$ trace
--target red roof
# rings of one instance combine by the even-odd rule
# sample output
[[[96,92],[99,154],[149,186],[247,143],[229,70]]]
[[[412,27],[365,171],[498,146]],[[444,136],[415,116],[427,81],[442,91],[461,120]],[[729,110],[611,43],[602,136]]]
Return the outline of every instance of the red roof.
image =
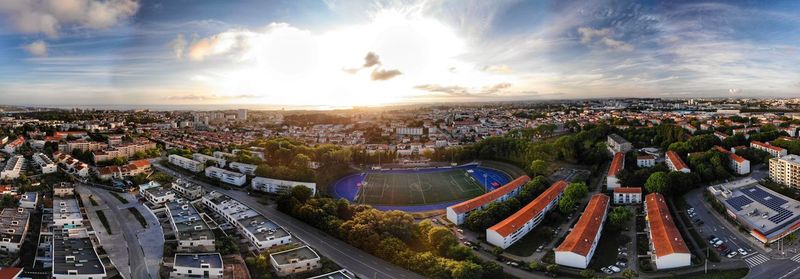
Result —
[[[518,188],[528,182],[531,178],[526,175],[519,177],[503,186],[479,196],[455,205],[448,207],[457,213],[462,213],[470,211],[492,202]]]
[[[642,192],[642,191],[641,187],[616,187],[618,188],[614,188],[613,192],[616,193],[637,193],[641,194]]]
[[[587,256],[593,245],[595,239],[600,230],[607,211],[610,198],[603,194],[599,193],[592,196],[583,214],[575,225],[572,230],[562,243],[556,249],[556,251],[569,251],[580,255]]]
[[[713,149],[726,154],[731,153],[730,151],[725,149],[726,148],[724,148],[720,146],[716,145],[711,149]]]
[[[759,146],[763,148],[766,148],[771,149],[778,152],[782,152],[784,149],[779,147],[763,143],[764,142],[756,141],[751,141],[751,145],[754,145]]]
[[[616,176],[617,173],[624,168],[624,153],[620,152],[615,153],[615,154],[608,172],[608,176]]]
[[[494,231],[504,237],[506,237],[520,228],[526,223],[542,212],[548,204],[549,204],[559,196],[564,190],[568,184],[565,180],[560,180],[552,185],[534,200],[515,213],[499,223],[489,228],[488,230]]]
[[[676,227],[673,221],[666,204],[663,195],[656,193],[651,193],[646,196],[645,203],[647,210],[647,220],[650,226],[651,239],[656,255],[660,257],[676,253],[690,253],[680,233]]]
[[[650,154],[646,155],[642,155],[637,157],[638,160],[653,160],[656,158],[652,155],[648,155]]]
[[[148,167],[150,166],[150,162],[148,160],[144,159],[140,160],[138,160],[130,162],[130,164],[131,164],[137,167],[137,168],[141,168]]]
[[[24,268],[8,267],[3,267],[1,268],[0,269],[0,279],[13,279],[18,277],[21,273],[23,269]]]
[[[672,163],[674,167],[678,170],[688,168],[687,166],[675,151],[667,151],[666,153],[667,157]]]

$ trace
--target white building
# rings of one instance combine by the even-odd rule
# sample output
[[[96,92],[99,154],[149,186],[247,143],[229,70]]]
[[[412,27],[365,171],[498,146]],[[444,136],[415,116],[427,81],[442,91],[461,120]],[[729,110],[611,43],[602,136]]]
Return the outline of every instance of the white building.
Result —
[[[608,171],[607,178],[607,189],[613,189],[621,186],[619,179],[617,178],[617,174],[624,168],[625,162],[625,154],[621,152],[615,153]]]
[[[79,204],[77,200],[73,198],[54,198],[53,203],[53,222],[56,227],[60,228],[66,225],[75,226],[82,226],[82,222],[83,218],[81,213]]]
[[[223,158],[219,158],[212,156],[207,155],[200,153],[195,153],[192,155],[192,159],[196,161],[200,162],[204,164],[209,165],[208,161],[210,161],[215,164],[219,167],[222,168],[226,166],[226,160]]]
[[[0,214],[0,251],[6,254],[18,254],[27,234],[29,226],[30,214],[29,210],[19,207],[21,208],[4,208]]]
[[[774,181],[778,183],[792,187],[800,187],[800,156],[791,154],[779,158],[777,157],[769,159],[769,177]]]
[[[270,261],[276,272],[279,276],[283,276],[310,271],[321,267],[320,258],[316,252],[308,246],[300,247],[280,252],[270,254]]]
[[[690,173],[691,171],[688,167],[676,152],[672,151],[667,151],[666,154],[666,160],[665,160],[668,166],[671,171],[678,171],[686,173]]]
[[[17,155],[9,158],[4,168],[0,174],[0,179],[14,179],[19,178],[22,167],[25,162],[25,158],[21,155]]]
[[[604,222],[606,220],[610,198],[604,194],[598,193],[591,198],[586,208],[578,221],[564,240],[555,250],[555,260],[556,264],[583,269],[587,268],[596,248],[600,238]]]
[[[505,249],[523,237],[540,223],[544,218],[545,214],[555,206],[562,195],[567,185],[566,181],[562,180],[553,184],[533,201],[506,219],[486,230],[487,240],[492,245]]]
[[[38,192],[25,192],[21,197],[19,204],[20,207],[25,208],[34,209],[36,206],[38,202]]]
[[[239,162],[231,162],[229,165],[230,168],[238,170],[242,173],[249,175],[255,175],[255,172],[258,166],[257,165],[241,163]]]
[[[208,208],[221,215],[236,228],[260,251],[268,249],[272,247],[292,243],[292,237],[287,231],[251,208],[228,196],[218,192],[213,191],[203,196],[202,203]]]
[[[655,156],[651,155],[643,155],[637,157],[637,166],[641,168],[647,168],[655,166]]]
[[[233,185],[240,186],[244,185],[246,181],[246,177],[244,174],[223,169],[216,167],[209,167],[205,169],[205,175],[208,177],[217,179],[225,183],[231,184]]]
[[[622,137],[616,134],[610,134],[607,138],[607,143],[608,147],[612,154],[619,153],[625,153],[631,150],[633,147],[631,143]]]
[[[52,264],[51,270],[53,279],[87,279],[106,278],[107,274],[104,265],[101,261],[85,228],[78,228],[66,229],[54,230],[51,246]]]
[[[178,179],[171,183],[172,189],[180,195],[190,200],[200,199],[204,193],[203,189],[200,185],[192,183],[188,181],[185,181],[181,179]]]
[[[177,155],[173,154],[168,157],[169,163],[196,173],[202,171],[204,167],[204,163],[197,161]]]
[[[181,252],[211,252],[215,250],[215,239],[214,234],[209,227],[201,217],[199,213],[191,203],[182,199],[177,199],[166,204],[166,209],[170,222],[178,244],[177,250]]]
[[[731,151],[727,150],[720,146],[715,146],[712,148],[720,152],[728,155],[729,159],[729,168],[735,173],[739,175],[743,175],[750,172],[750,161],[738,155]]]
[[[219,253],[189,254],[182,253],[175,253],[173,264],[173,269],[170,274],[170,278],[177,278],[181,279],[196,278],[221,279],[223,278],[224,268],[222,257]]]
[[[614,204],[637,204],[642,202],[642,189],[639,187],[618,187],[613,190],[613,196]]]
[[[159,206],[176,199],[175,194],[172,190],[166,188],[158,187],[156,188],[150,188],[144,191],[142,194],[149,202],[157,206]]]
[[[656,269],[665,269],[683,267],[691,265],[691,255],[688,248],[685,243],[671,216],[663,196],[657,193],[651,193],[645,197],[644,209],[647,214],[646,222],[651,254],[651,261],[655,263]]]
[[[420,127],[421,128],[407,127],[399,127],[401,128],[396,128],[396,133],[398,137],[407,135],[410,136],[419,136],[423,135],[424,130]]]
[[[43,174],[53,173],[57,171],[57,167],[55,163],[46,155],[42,153],[34,153],[33,158],[34,162],[38,165],[40,169]]]
[[[296,186],[303,186],[309,188],[311,191],[313,197],[316,193],[316,183],[306,182],[301,182],[282,180],[260,177],[256,177],[251,180],[251,185],[252,189],[265,192],[276,194],[287,190]]]
[[[483,208],[496,201],[501,202],[517,195],[521,191],[521,187],[531,179],[526,175],[519,177],[512,181],[492,191],[486,193],[482,195],[446,208],[447,215],[447,219],[455,225],[459,225],[463,224],[469,214],[475,211]]]
[[[4,151],[9,154],[14,154],[18,148],[22,146],[25,142],[25,138],[23,136],[19,136],[18,138],[4,146],[3,151]]]
[[[768,152],[771,156],[776,157],[780,157],[785,156],[788,154],[786,149],[768,144],[762,142],[756,141],[751,141],[750,146],[752,148],[753,148]]]

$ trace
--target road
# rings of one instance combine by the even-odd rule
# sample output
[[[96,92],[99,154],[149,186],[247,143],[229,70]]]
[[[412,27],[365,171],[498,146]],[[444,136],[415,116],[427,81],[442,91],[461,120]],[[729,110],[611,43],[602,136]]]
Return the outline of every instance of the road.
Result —
[[[392,264],[358,249],[307,224],[282,213],[272,207],[259,203],[256,198],[249,196],[246,192],[233,190],[226,190],[186,176],[154,162],[152,166],[161,171],[200,185],[207,189],[214,190],[228,195],[252,208],[289,231],[293,236],[298,238],[312,247],[318,252],[331,260],[362,278],[394,278],[401,279],[426,278],[420,275]]]

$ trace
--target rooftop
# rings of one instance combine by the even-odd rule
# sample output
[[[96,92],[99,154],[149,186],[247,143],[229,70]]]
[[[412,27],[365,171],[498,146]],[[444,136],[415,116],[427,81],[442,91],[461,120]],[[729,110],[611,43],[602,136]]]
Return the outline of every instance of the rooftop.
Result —
[[[610,167],[609,166],[608,176],[616,176],[617,173],[624,168],[624,153],[620,152],[616,152],[614,156]]]
[[[222,209],[223,213],[232,217],[244,227],[244,229],[251,233],[260,241],[266,241],[278,238],[289,236],[289,233],[284,229],[270,220],[249,207],[228,196],[218,192],[210,192],[204,197]]]
[[[515,213],[499,223],[489,228],[488,230],[494,231],[503,236],[507,236],[516,231],[533,218],[543,211],[546,206],[560,195],[567,186],[567,181],[562,180],[553,184],[535,199],[527,205]]]
[[[673,151],[667,151],[666,154],[667,158],[671,161],[675,169],[679,170],[688,168],[687,166],[677,153]]]
[[[622,137],[617,134],[610,134],[608,137],[612,139],[615,142],[619,144],[622,144],[629,143],[626,139]]]
[[[95,251],[87,232],[85,229],[71,229],[67,232],[63,232],[59,230],[54,231],[53,236],[53,274],[68,274],[68,272],[73,271],[80,275],[87,274],[105,274],[105,270],[103,265]]]
[[[613,193],[637,193],[641,194],[642,192],[642,188],[640,187],[616,187],[618,188],[614,188]]]
[[[603,221],[607,212],[610,198],[603,194],[599,193],[592,196],[586,208],[580,218],[564,241],[556,248],[556,251],[568,251],[585,256],[588,256],[598,233],[600,232]]]
[[[730,211],[735,213],[739,219],[750,227],[756,230],[767,238],[772,238],[781,234],[788,230],[800,221],[800,202],[782,195],[756,183],[749,184],[726,184],[730,193],[723,203]]]
[[[202,219],[196,208],[187,201],[183,201],[182,199],[177,199],[166,204],[171,220],[177,229],[176,236],[177,240],[191,240],[214,239],[214,235],[206,223]]]
[[[8,239],[13,243],[21,243],[23,235],[26,231],[28,226],[30,211],[23,208],[4,208],[0,214],[0,238],[4,239]]]
[[[201,268],[201,265],[207,264],[209,268],[223,268],[223,261],[221,255],[218,253],[187,254],[181,253],[177,253],[174,257],[174,265],[176,266],[197,268]]]
[[[297,248],[280,252],[270,254],[270,256],[278,265],[282,265],[299,262],[307,260],[319,259],[320,258],[318,254],[308,246],[303,246]]]
[[[654,253],[659,257],[677,253],[690,253],[680,233],[676,227],[673,221],[663,196],[658,193],[650,193],[645,198],[645,202],[647,214],[647,221],[650,227],[651,240],[653,244]]]
[[[530,181],[530,177],[526,176],[521,176],[514,180],[494,190],[477,197],[471,199],[455,205],[451,206],[452,210],[458,213],[462,213],[467,212],[486,204],[491,202],[511,192],[520,187],[529,181]]]

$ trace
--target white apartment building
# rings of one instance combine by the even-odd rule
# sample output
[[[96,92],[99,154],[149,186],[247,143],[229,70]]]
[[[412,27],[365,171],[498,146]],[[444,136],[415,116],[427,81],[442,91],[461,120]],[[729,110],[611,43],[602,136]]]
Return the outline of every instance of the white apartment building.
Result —
[[[23,208],[34,209],[36,206],[38,202],[38,192],[27,192],[22,195],[20,200],[19,202],[19,206]]]
[[[205,175],[208,177],[217,179],[225,183],[231,184],[233,185],[240,186],[244,185],[246,181],[246,177],[244,174],[227,170],[212,166],[205,169]]]
[[[192,159],[196,161],[200,162],[204,164],[209,165],[208,161],[210,161],[215,164],[219,167],[222,168],[226,166],[226,160],[223,158],[218,158],[200,153],[195,153],[192,155]]]
[[[19,253],[21,246],[24,241],[28,231],[30,216],[30,211],[21,207],[19,208],[4,208],[0,214],[0,250],[6,254],[11,253],[15,254]]]
[[[685,243],[671,216],[663,196],[657,193],[653,193],[646,196],[644,207],[647,216],[646,220],[649,243],[651,254],[651,261],[655,263],[656,269],[665,269],[683,267],[691,265],[691,255],[688,248]]]
[[[750,143],[750,147],[753,148],[768,152],[771,156],[775,157],[779,157],[786,156],[788,153],[786,149],[768,144],[758,141],[751,141]]]
[[[224,267],[222,258],[219,253],[189,254],[180,253],[175,253],[173,264],[173,269],[170,274],[170,278],[186,279],[191,278],[198,278],[219,279],[223,279]]]
[[[57,279],[91,279],[106,278],[107,274],[104,265],[100,259],[85,228],[80,228],[66,229],[56,229],[53,233],[53,239],[51,243],[52,267],[51,265],[52,278]]]
[[[172,182],[172,189],[180,195],[186,199],[193,200],[201,198],[204,193],[203,189],[200,185],[185,181],[181,179],[177,179],[176,181]]]
[[[621,152],[615,153],[608,171],[607,178],[606,183],[607,181],[607,188],[612,189],[617,188],[621,186],[619,179],[617,178],[617,174],[624,168],[625,162],[625,154]]]
[[[25,162],[25,158],[21,155],[17,155],[11,157],[8,159],[4,168],[0,174],[0,179],[14,179],[19,178],[22,168]]]
[[[792,154],[778,158],[776,157],[769,159],[769,177],[774,181],[781,184],[792,187],[800,187],[800,156]]]
[[[25,139],[23,136],[19,136],[18,138],[4,146],[3,151],[4,151],[9,154],[14,154],[18,148],[24,144],[25,143]]]
[[[530,181],[530,177],[526,175],[519,177],[503,186],[479,196],[452,206],[446,207],[447,219],[455,225],[460,225],[464,223],[468,215],[473,212],[481,209],[496,201],[501,202],[517,195],[521,190],[521,186]]]
[[[613,198],[614,204],[637,204],[642,202],[642,189],[639,187],[620,187],[613,190]]]
[[[208,208],[221,215],[236,228],[260,251],[268,249],[272,247],[292,243],[292,237],[287,231],[251,208],[228,196],[218,192],[213,191],[203,196],[202,203]]]
[[[42,153],[34,153],[33,158],[34,162],[38,165],[42,173],[45,174],[53,173],[57,171],[57,167],[55,163],[46,155]]]
[[[281,192],[286,191],[293,187],[298,186],[303,186],[309,188],[311,191],[313,197],[316,193],[316,183],[306,182],[301,182],[282,180],[260,177],[256,177],[251,180],[251,186],[254,190],[266,192],[276,194]]]
[[[641,168],[647,168],[655,166],[655,156],[651,155],[643,155],[637,157],[637,166]]]
[[[619,153],[625,153],[631,150],[633,147],[631,143],[622,137],[616,134],[612,134],[607,137],[607,143],[608,147],[612,154]]]
[[[321,267],[320,257],[315,251],[308,246],[300,247],[280,252],[270,254],[270,261],[276,272],[279,276],[283,276],[310,271]]]
[[[566,181],[562,180],[553,184],[533,201],[506,219],[486,230],[487,240],[492,245],[505,249],[523,237],[537,226],[544,218],[545,214],[557,204],[567,185]]]
[[[215,239],[214,234],[209,227],[201,217],[199,213],[191,203],[182,199],[177,199],[166,204],[167,215],[170,217],[170,222],[178,244],[177,250],[181,252],[211,252],[215,250]]]
[[[204,165],[202,162],[197,161],[177,155],[173,154],[168,157],[169,163],[190,171],[195,173],[203,171]]]
[[[555,260],[556,264],[583,269],[587,268],[592,258],[600,238],[603,226],[607,216],[610,198],[604,194],[598,193],[591,198],[586,208],[578,221],[564,240],[555,250]]]
[[[672,151],[667,151],[666,154],[666,160],[665,160],[668,166],[671,171],[678,171],[686,173],[690,173],[691,171],[688,167],[676,152]]]
[[[80,209],[79,204],[77,200],[73,198],[62,198],[56,197],[53,201],[53,222],[55,226],[60,228],[66,225],[77,226],[82,226],[82,222],[83,218]]]
[[[144,191],[142,195],[151,203],[157,206],[159,206],[176,199],[175,193],[171,190],[166,188],[158,187],[156,188],[150,188]]]
[[[230,168],[238,170],[242,173],[249,175],[255,175],[255,172],[258,166],[257,165],[241,163],[239,162],[230,162],[229,165]]]

